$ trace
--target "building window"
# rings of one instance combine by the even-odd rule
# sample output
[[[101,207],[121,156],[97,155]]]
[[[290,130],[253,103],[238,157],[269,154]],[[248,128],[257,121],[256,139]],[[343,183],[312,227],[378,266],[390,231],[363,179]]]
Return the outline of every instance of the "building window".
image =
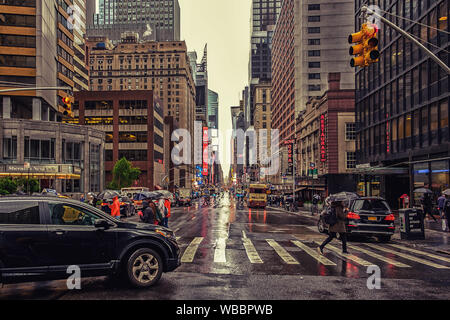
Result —
[[[319,68],[321,67],[320,62],[309,62],[308,65],[309,68]]]
[[[311,11],[320,10],[320,4],[309,4],[308,6],[308,10]]]
[[[308,16],[308,22],[320,22],[320,16]]]
[[[346,123],[346,140],[355,140],[356,138],[356,124],[354,123]]]
[[[320,39],[308,39],[308,45],[320,45]]]
[[[315,79],[320,79],[321,77],[320,78],[320,73],[310,73],[309,72],[308,77],[310,80]]]
[[[308,27],[308,32],[309,34],[313,34],[320,33],[320,27]]]
[[[346,168],[348,169],[352,169],[356,168],[356,152],[347,152],[346,155]]]
[[[321,89],[321,85],[308,85],[308,91],[320,91]]]
[[[10,138],[3,138],[3,159],[8,160],[16,160],[17,158],[17,138],[18,137],[14,136]]]
[[[308,55],[309,57],[320,56],[320,50],[308,50]]]

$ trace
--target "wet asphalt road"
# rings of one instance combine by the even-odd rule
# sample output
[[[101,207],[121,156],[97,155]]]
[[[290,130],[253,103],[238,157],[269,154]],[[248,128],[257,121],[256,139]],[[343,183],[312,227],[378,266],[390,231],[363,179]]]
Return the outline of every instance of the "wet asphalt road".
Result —
[[[450,299],[450,255],[444,253],[449,244],[447,234],[434,231],[428,233],[425,241],[402,241],[397,233],[389,244],[380,244],[374,239],[354,239],[349,246],[350,255],[342,256],[340,242],[335,240],[326,248],[324,257],[317,255],[316,247],[326,236],[317,232],[316,220],[308,216],[289,213],[273,208],[254,210],[246,207],[238,210],[234,201],[225,196],[215,204],[203,205],[196,202],[192,207],[173,208],[169,225],[176,235],[182,252],[182,265],[173,272],[164,274],[158,284],[150,289],[138,290],[119,285],[105,277],[82,279],[81,290],[67,290],[65,281],[53,281],[6,285],[0,289],[0,299],[142,299],[146,300],[169,299],[240,299],[273,299],[277,300],[306,299]],[[367,286],[368,278],[372,275],[367,272],[370,265],[378,266],[381,271],[381,288],[370,290]],[[129,220],[138,220],[136,215]]]

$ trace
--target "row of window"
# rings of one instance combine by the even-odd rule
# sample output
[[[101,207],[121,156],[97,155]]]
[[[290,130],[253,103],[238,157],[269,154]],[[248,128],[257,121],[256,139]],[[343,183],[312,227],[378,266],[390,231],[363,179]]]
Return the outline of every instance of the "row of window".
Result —
[[[3,54],[1,55],[0,56],[0,66],[5,67],[11,67],[30,68],[36,68],[36,57],[31,56],[27,56],[7,55]]]

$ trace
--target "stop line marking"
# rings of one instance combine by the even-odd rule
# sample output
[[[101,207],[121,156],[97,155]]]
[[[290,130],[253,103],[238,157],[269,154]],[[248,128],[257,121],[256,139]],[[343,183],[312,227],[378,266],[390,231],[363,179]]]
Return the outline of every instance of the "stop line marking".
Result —
[[[274,240],[272,239],[266,239],[266,240],[268,243],[284,261],[288,264],[299,264],[299,262],[282,247]]]

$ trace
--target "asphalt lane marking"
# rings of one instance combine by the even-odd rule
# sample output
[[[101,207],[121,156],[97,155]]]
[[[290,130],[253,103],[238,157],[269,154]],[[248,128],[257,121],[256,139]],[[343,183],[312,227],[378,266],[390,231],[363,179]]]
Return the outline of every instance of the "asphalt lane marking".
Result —
[[[292,256],[282,247],[274,240],[272,239],[266,239],[266,240],[268,243],[284,261],[288,264],[299,264],[299,262]]]
[[[399,249],[422,255],[429,257],[447,262],[450,262],[450,258],[448,258],[425,252],[421,251],[415,249],[400,245],[394,244],[387,244],[389,245]]]
[[[193,239],[186,249],[181,259],[181,262],[184,263],[191,263],[193,260],[200,243],[203,241],[203,237],[197,237]]]
[[[217,263],[226,263],[226,257],[225,253],[226,245],[226,238],[220,238],[216,240],[216,246],[214,256],[214,262]]]
[[[436,268],[441,269],[450,269],[449,267],[437,264],[430,261],[425,260],[403,253],[386,248],[373,244],[366,244],[366,245],[376,249],[396,255],[406,259]]]
[[[256,250],[251,240],[245,236],[242,240],[243,240],[244,247],[246,251],[248,258],[249,259],[251,263],[260,264],[264,263],[263,262]]]
[[[317,252],[301,242],[297,240],[292,240],[293,243],[308,254],[309,255],[319,262],[324,265],[332,266],[336,266],[336,264],[328,259],[324,256],[321,255]]]
[[[397,267],[404,268],[410,268],[411,266],[405,264],[394,260],[383,256],[365,249],[352,245],[348,245],[348,246],[350,249],[359,251],[367,255],[375,258],[388,263]]]
[[[327,248],[332,251],[338,255],[354,262],[363,266],[370,266],[375,264],[370,262],[369,262],[352,254],[344,254],[337,248],[331,245],[327,244],[328,245],[324,248]],[[317,241],[315,241],[316,244],[321,245],[321,243]]]

